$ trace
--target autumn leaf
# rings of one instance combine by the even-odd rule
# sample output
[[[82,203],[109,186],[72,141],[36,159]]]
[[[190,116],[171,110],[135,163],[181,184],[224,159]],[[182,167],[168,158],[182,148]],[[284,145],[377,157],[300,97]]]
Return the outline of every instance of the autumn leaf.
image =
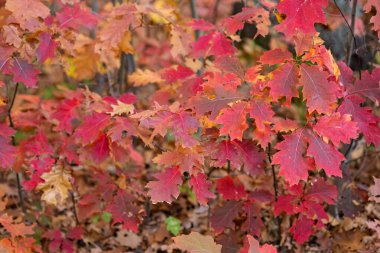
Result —
[[[244,241],[244,246],[239,251],[239,253],[277,253],[277,250],[275,246],[267,244],[265,244],[262,246],[260,246],[259,242],[252,236],[251,235],[247,235]]]
[[[51,58],[55,55],[55,51],[58,45],[57,42],[54,41],[49,33],[45,32],[44,32],[39,35],[39,37],[40,43],[37,49],[37,59],[39,63],[43,63],[46,59]]]
[[[345,158],[332,144],[328,144],[324,142],[321,138],[313,133],[308,135],[309,142],[309,146],[307,150],[308,155],[314,158],[316,164],[320,169],[324,169],[328,176],[342,176],[342,171],[340,170],[340,166],[341,162],[345,160]]]
[[[63,29],[67,28],[78,29],[83,26],[83,27],[92,28],[96,25],[98,21],[98,17],[86,8],[82,8],[79,4],[75,4],[74,6],[66,5],[64,5],[61,11],[56,14],[59,25],[59,29]]]
[[[272,72],[273,78],[267,83],[270,88],[270,95],[276,100],[284,96],[286,97],[286,103],[290,106],[292,97],[298,97],[297,86],[300,84],[298,76],[299,70],[297,66],[291,63],[287,63]]]
[[[369,12],[371,11],[372,7],[375,7],[376,11],[376,14],[372,17],[371,17],[370,21],[373,25],[372,29],[377,32],[380,39],[380,3],[376,0],[368,0],[364,6],[363,5],[363,10],[368,13]]]
[[[100,132],[108,125],[109,119],[110,119],[108,115],[104,113],[92,113],[94,114],[88,116],[85,118],[83,123],[77,128],[75,132],[75,136],[80,139],[82,144],[85,145],[89,144],[95,141],[97,138]]]
[[[10,168],[13,164],[15,162],[16,154],[16,148],[10,144],[6,137],[0,136],[0,167],[3,168]]]
[[[41,2],[37,0],[13,0],[11,1],[6,1],[5,8],[13,13],[12,14],[21,26],[21,27],[26,29],[33,30],[39,26],[38,18],[45,19],[50,13],[50,9]]]
[[[320,113],[324,113],[331,114],[337,106],[337,101],[338,97],[341,97],[340,90],[338,86],[335,82],[328,81],[328,73],[324,71],[320,71],[317,66],[311,66],[303,65],[300,69],[301,76],[300,81],[300,85],[303,85],[303,93],[305,97],[308,108],[309,113],[316,111]]]
[[[292,35],[299,31],[305,33],[315,33],[314,23],[325,23],[326,19],[323,10],[328,4],[328,0],[285,0],[280,2],[277,6],[278,11],[286,15],[286,19],[277,26],[277,30],[283,33],[288,35]]]
[[[26,87],[36,87],[37,82],[40,71],[36,69],[33,65],[22,59],[18,58],[14,58],[12,66],[6,64],[6,68],[2,71],[4,71],[4,73],[13,75],[13,81],[15,82],[19,82],[24,83]]]
[[[222,246],[215,243],[213,237],[209,236],[202,235],[197,232],[192,232],[188,235],[183,235],[175,237],[173,239],[175,243],[174,243],[173,247],[176,248],[193,253],[221,253]]]
[[[182,184],[182,176],[180,172],[179,167],[173,167],[165,170],[164,172],[158,173],[155,177],[158,181],[151,181],[145,186],[149,189],[148,194],[151,198],[152,203],[164,202],[171,203],[173,198],[176,199],[179,195],[180,191],[178,186]]]
[[[222,110],[220,115],[217,119],[216,122],[223,125],[220,129],[220,134],[228,134],[232,140],[236,139],[238,140],[242,140],[243,132],[248,128],[248,124],[246,122],[246,115],[248,112],[248,106],[246,102],[239,102],[234,104],[229,108]]]
[[[228,176],[218,179],[216,185],[218,193],[222,195],[223,199],[228,200],[238,200],[244,198],[246,195],[245,188],[244,190],[244,185],[240,182],[238,178],[234,178],[234,179],[229,176]]]
[[[106,205],[106,210],[112,213],[113,224],[118,223],[122,223],[122,227],[125,229],[128,229],[134,232],[137,232],[138,226],[140,222],[137,215],[139,211],[139,209],[133,202],[134,199],[132,195],[120,189],[119,189],[111,202]]]
[[[195,195],[198,202],[203,205],[207,205],[209,199],[215,198],[215,195],[211,192],[209,188],[210,188],[212,184],[211,182],[207,180],[206,175],[202,173],[198,173],[197,175],[191,177],[190,182],[189,180],[189,185],[192,189],[192,190]]]
[[[380,143],[380,129],[378,125],[380,120],[380,118],[372,113],[372,109],[368,107],[362,107],[361,105],[365,100],[358,96],[353,95],[344,99],[338,110],[341,114],[348,114],[352,116],[352,120],[358,124],[359,131],[363,133],[368,144],[372,143],[377,147]]]
[[[301,180],[306,180],[308,176],[308,171],[313,169],[313,164],[309,159],[305,157],[307,146],[306,147],[307,142],[304,134],[304,130],[300,129],[290,135],[285,136],[285,140],[277,144],[275,148],[279,150],[273,157],[273,164],[280,164],[279,175],[283,176],[291,185],[297,184]]]
[[[52,171],[44,173],[41,177],[44,181],[44,182],[37,185],[36,189],[43,192],[41,199],[45,201],[49,204],[54,205],[63,204],[66,199],[68,198],[69,192],[72,188],[71,183],[72,178],[69,172],[63,169],[53,169]]]
[[[313,128],[321,137],[325,137],[333,143],[337,148],[340,144],[340,142],[349,143],[351,139],[356,139],[358,136],[358,129],[357,122],[352,121],[350,115],[346,114],[342,115],[339,113],[335,113],[329,116],[326,115],[321,117]]]
[[[12,218],[5,213],[0,215],[0,223],[10,234],[12,238],[16,238],[14,237],[29,235],[34,233],[32,226],[26,226],[26,225],[22,223],[16,224],[13,222],[13,218]]]

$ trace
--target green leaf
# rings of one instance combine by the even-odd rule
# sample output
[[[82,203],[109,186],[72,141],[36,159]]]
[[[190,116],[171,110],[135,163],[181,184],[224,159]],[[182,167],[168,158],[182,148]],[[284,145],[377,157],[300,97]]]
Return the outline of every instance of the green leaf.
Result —
[[[170,233],[174,235],[178,235],[181,230],[181,221],[178,219],[174,217],[171,216],[165,219],[166,228]]]
[[[112,217],[112,213],[108,212],[102,212],[102,216],[101,214],[103,220],[108,223],[110,222]]]

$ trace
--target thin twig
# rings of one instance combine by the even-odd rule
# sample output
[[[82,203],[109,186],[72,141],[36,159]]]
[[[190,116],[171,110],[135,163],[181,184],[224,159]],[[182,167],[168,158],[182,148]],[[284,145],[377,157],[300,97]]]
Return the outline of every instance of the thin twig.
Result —
[[[275,196],[275,200],[277,203],[278,197],[278,183],[275,171],[274,165],[272,164],[271,151],[271,143],[269,143],[268,146],[268,159],[270,163],[271,167],[272,174],[273,180],[273,185]],[[277,231],[277,235],[276,244],[280,246],[281,242],[281,224],[282,222],[280,216],[277,216],[276,219]]]
[[[198,16],[196,6],[196,0],[190,0],[191,14],[193,19],[198,19]],[[195,33],[195,39],[198,40],[200,36],[200,30],[196,29],[194,33]]]
[[[10,101],[10,103],[8,107],[7,114],[9,122],[9,126],[14,129],[14,125],[11,112],[12,112],[12,108],[13,108],[19,86],[19,83],[16,83],[14,92],[12,97]],[[26,210],[24,202],[22,186],[21,185],[21,173],[16,172],[16,181],[18,192],[19,197],[20,201],[20,205],[23,212],[24,213],[26,213]],[[12,141],[12,145],[14,146],[16,145],[15,138],[14,136],[11,137]]]
[[[73,210],[73,211],[77,227],[80,224],[77,213],[76,208],[76,203],[75,198],[73,190],[71,193],[71,197],[73,208],[72,206]]]
[[[357,45],[354,33],[355,27],[356,18],[357,0],[354,0],[353,3],[351,17],[351,27],[352,31],[351,40],[349,45],[348,56],[347,64],[349,67],[351,62],[352,52],[355,44],[355,48],[357,48]]]

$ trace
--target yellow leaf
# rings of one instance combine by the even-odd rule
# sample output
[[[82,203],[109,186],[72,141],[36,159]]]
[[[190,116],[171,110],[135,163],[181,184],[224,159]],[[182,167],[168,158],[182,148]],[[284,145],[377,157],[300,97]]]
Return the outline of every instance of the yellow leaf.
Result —
[[[52,205],[62,204],[68,197],[71,186],[70,182],[71,176],[68,171],[66,171],[63,169],[55,169],[51,171],[44,174],[40,177],[46,181],[37,185],[37,189],[43,192],[41,199]]]
[[[150,70],[146,69],[145,70],[139,69],[136,70],[136,71],[128,76],[128,81],[129,81],[135,85],[133,86],[141,86],[146,85],[152,83],[161,83],[164,81],[163,80],[158,72],[154,72]]]
[[[111,105],[111,106],[113,110],[110,114],[111,116],[127,114],[127,115],[133,113],[135,108],[134,107],[132,104],[127,104],[122,102],[118,100],[117,103],[117,105]]]

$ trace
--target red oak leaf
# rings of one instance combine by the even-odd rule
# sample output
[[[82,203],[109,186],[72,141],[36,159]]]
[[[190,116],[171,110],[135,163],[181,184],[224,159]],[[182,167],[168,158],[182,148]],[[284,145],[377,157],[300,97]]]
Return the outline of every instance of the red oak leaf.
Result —
[[[315,33],[314,23],[325,23],[325,16],[323,10],[328,4],[328,0],[285,0],[280,2],[277,6],[278,11],[286,15],[286,19],[277,26],[277,30],[289,36],[294,34],[299,31],[305,33]]]
[[[356,122],[359,129],[364,135],[367,143],[369,144],[372,143],[376,146],[380,145],[380,138],[379,117],[371,113],[372,109],[369,107],[361,107],[360,104],[366,100],[358,96],[352,95],[353,96],[346,97],[343,101],[338,110],[342,114],[348,114],[352,115],[352,120]]]
[[[199,40],[193,43],[192,46],[193,50],[192,51],[192,55],[195,59],[196,58],[204,57],[213,55],[214,56],[218,56],[229,55],[233,54],[236,50],[233,46],[231,41],[227,39],[228,38],[221,33],[219,32],[213,32],[211,33],[203,36],[199,38]]]
[[[83,8],[78,4],[77,4],[73,6],[65,5],[60,12],[56,14],[59,25],[59,29],[69,28],[76,29],[76,30],[83,26],[84,27],[88,28],[92,28],[96,25],[99,20],[99,18],[87,8]]]
[[[243,185],[238,178],[234,178],[234,179],[229,176],[226,176],[226,177],[218,179],[217,181],[216,188],[217,186],[218,193],[222,195],[223,199],[228,200],[238,200],[244,198],[246,195],[246,193]]]
[[[317,66],[311,66],[303,65],[300,70],[301,76],[300,81],[300,85],[303,85],[303,93],[305,97],[308,108],[309,114],[316,110],[320,113],[324,113],[331,114],[337,106],[337,99],[341,96],[339,86],[334,82],[328,81],[329,74],[324,71],[320,71]]]
[[[274,50],[269,50],[264,52],[260,57],[259,62],[261,62],[263,64],[273,65],[277,64],[284,63],[287,61],[291,61],[293,59],[292,55],[289,51],[285,51],[280,49],[272,49]]]
[[[215,196],[209,189],[212,184],[209,180],[208,182],[206,175],[202,173],[198,173],[197,175],[193,175],[189,181],[189,184],[192,189],[192,190],[195,195],[198,202],[203,205],[207,205],[209,199],[215,198]]]
[[[167,69],[162,72],[161,76],[166,82],[171,83],[172,83],[178,80],[184,79],[192,75],[193,75],[193,71],[190,69],[181,65],[178,65],[176,69],[172,68]]]
[[[313,157],[317,166],[321,169],[324,169],[328,176],[342,176],[342,171],[340,170],[340,166],[341,162],[345,160],[345,158],[332,144],[328,144],[324,142],[321,138],[313,133],[308,134],[309,146],[307,150],[307,154]]]
[[[164,202],[171,203],[173,198],[176,199],[179,195],[180,192],[179,187],[182,183],[181,171],[180,171],[179,167],[173,167],[167,169],[163,172],[158,173],[155,177],[158,181],[151,181],[145,186],[149,189],[148,194],[151,198],[152,203]]]
[[[232,55],[224,55],[222,56],[217,56],[214,62],[215,66],[221,70],[225,73],[232,73],[238,76],[243,80],[244,74],[241,62],[235,57]]]
[[[255,140],[257,140],[259,145],[264,149],[266,149],[266,148],[271,141],[272,138],[275,134],[273,130],[267,125],[264,126],[266,127],[261,129],[259,128],[254,129],[253,134],[254,141]]]
[[[277,144],[275,148],[279,150],[273,157],[273,164],[280,164],[279,175],[283,176],[291,185],[297,184],[301,180],[306,180],[308,176],[308,170],[313,170],[313,164],[308,158],[304,157],[306,150],[306,139],[304,134],[304,130],[300,129],[290,135],[285,136],[285,140]]]
[[[342,115],[338,112],[339,113],[334,113],[330,115],[326,115],[321,117],[313,128],[317,132],[319,136],[327,137],[335,146],[339,146],[341,142],[345,143],[349,143],[351,139],[356,139],[358,136],[358,130],[357,122],[352,121],[350,115],[346,114]]]
[[[128,193],[120,189],[119,189],[113,199],[111,203],[108,203],[106,207],[106,211],[112,213],[113,223],[114,224],[118,223],[122,223],[122,227],[125,229],[128,229],[134,232],[137,232],[138,226],[141,223],[138,217],[139,209],[133,202],[134,201],[134,197]]]
[[[203,19],[193,19],[193,20],[187,23],[187,25],[191,27],[195,30],[206,31],[208,31],[216,29],[215,25],[214,25]]]
[[[223,109],[220,116],[217,118],[216,122],[223,125],[220,129],[220,135],[228,134],[232,140],[237,139],[242,141],[243,133],[248,127],[248,125],[246,122],[246,115],[248,112],[248,104],[245,102],[239,102],[234,104],[229,108]]]
[[[234,220],[239,214],[239,211],[242,206],[242,203],[238,201],[233,200],[227,202],[223,205],[219,207],[216,207],[212,212],[210,219],[211,225],[214,230],[216,234],[218,234],[222,233],[225,228],[235,229],[235,225]]]
[[[36,53],[38,62],[41,63],[43,63],[46,59],[51,58],[54,56],[56,48],[57,48],[57,44],[52,38],[50,34],[46,32],[44,32],[39,35],[39,37],[40,43],[37,49]]]
[[[243,209],[245,211],[246,215],[246,219],[244,223],[242,228],[248,233],[256,236],[260,236],[262,227],[264,226],[264,224],[261,219],[260,214],[260,209],[259,205],[258,205],[248,202],[244,204]]]
[[[49,16],[50,12],[49,8],[41,2],[37,0],[13,0],[11,1],[7,1],[5,5],[6,9],[12,12],[12,14],[21,27],[27,29],[32,30],[39,26],[39,18],[43,19]]]
[[[325,202],[331,205],[335,202],[338,196],[337,186],[333,185],[327,184],[325,180],[322,178],[318,178],[317,182],[313,182],[311,188],[309,189],[304,197],[304,200],[308,201],[312,201],[317,203],[321,203]]]
[[[354,85],[349,86],[347,90],[348,95],[358,94],[364,97],[367,97],[373,101],[376,102],[380,101],[380,68],[376,68],[372,71],[371,75],[368,71],[363,72],[361,79],[357,81]]]
[[[372,17],[371,17],[370,21],[373,25],[373,30],[378,32],[379,39],[380,37],[380,5],[379,1],[375,0],[368,0],[366,4],[363,6],[363,10],[368,13],[369,12],[371,11],[372,7],[372,6],[376,8],[376,15],[375,15]]]
[[[309,237],[313,232],[313,228],[312,230],[314,224],[313,220],[310,219],[303,215],[300,218],[296,219],[289,231],[293,234],[294,239],[297,243],[301,244],[305,242],[306,242]]]
[[[30,64],[24,60],[19,58],[14,58],[14,60],[12,66],[8,64],[6,65],[4,69],[4,73],[13,75],[13,80],[16,84],[16,82],[21,82],[25,84],[25,86],[32,88],[36,87],[37,82],[40,71],[34,68],[35,67],[31,64]]]
[[[259,7],[255,7],[251,8],[243,8],[241,12],[232,16],[228,17],[224,20],[226,28],[228,34],[235,34],[239,30],[243,29],[245,22],[250,23],[256,23],[258,30],[255,37],[260,34],[264,37],[268,34],[269,30],[268,28],[270,24],[269,16],[269,12],[263,8]]]
[[[57,131],[65,131],[68,133],[72,133],[74,126],[74,120],[78,118],[78,115],[76,109],[79,104],[79,100],[75,98],[71,99],[67,99],[65,100],[60,104],[59,104],[55,111],[52,115],[52,118],[57,119],[59,123],[57,127],[54,129]]]
[[[3,168],[10,168],[13,164],[15,161],[16,155],[16,151],[15,147],[9,144],[8,138],[3,138],[5,137],[0,136],[0,167]]]
[[[197,168],[201,168],[204,163],[204,156],[198,148],[182,148],[180,145],[176,150],[164,152],[156,156],[153,160],[157,164],[165,166],[165,167],[178,166],[180,167],[182,172],[188,171],[192,175]]]
[[[126,138],[127,136],[138,135],[137,129],[137,125],[130,118],[124,117],[116,117],[116,118],[113,124],[107,132],[107,134],[111,139],[113,141],[119,141],[119,142]]]
[[[236,147],[232,141],[228,140],[223,140],[223,141],[210,144],[210,148],[211,147],[208,151],[212,160],[211,165],[217,167],[222,167],[226,166],[228,161],[230,161],[230,164],[232,168],[240,168],[241,164],[238,151],[237,151]]]
[[[254,143],[250,141],[244,140],[243,142],[237,141],[233,141],[232,143],[236,148],[237,152],[237,156],[239,157],[241,162],[244,166],[244,170],[251,175],[256,175],[263,172],[265,165],[266,154],[264,152],[260,152],[258,148]]]
[[[192,98],[189,102],[189,107],[194,108],[195,112],[199,115],[203,115],[204,113],[211,112],[210,119],[215,119],[223,108],[227,107],[228,104],[244,98],[239,92],[235,92],[227,89],[221,85],[219,85],[215,87],[214,86],[215,98],[211,98],[199,95]]]
[[[110,144],[107,135],[103,134],[101,134],[98,139],[97,139],[89,146],[88,146],[92,158],[95,163],[100,163],[104,161],[104,160],[108,158],[110,151]]]
[[[298,97],[297,87],[299,84],[299,80],[298,76],[299,74],[299,70],[297,66],[291,63],[286,63],[278,68],[273,73],[272,71],[273,77],[268,83],[269,88],[270,86],[270,95],[276,100],[284,96],[286,97],[286,101],[287,105],[291,105],[291,97]]]
[[[254,119],[257,128],[264,129],[266,125],[270,124],[272,121],[274,114],[274,112],[271,107],[270,103],[262,99],[256,98],[252,98],[254,99],[251,99],[250,109],[249,114],[250,112],[250,117]]]
[[[265,244],[262,246],[260,246],[259,242],[252,236],[248,234],[244,240],[244,244],[243,248],[240,249],[238,253],[277,253],[277,250],[275,246],[267,244]]]
[[[296,209],[295,206],[297,199],[298,201],[297,196],[291,195],[281,195],[283,196],[279,196],[277,201],[274,206],[274,213],[277,217],[283,211],[288,214],[292,214],[296,213]]]
[[[224,87],[228,90],[236,90],[239,85],[241,85],[241,81],[239,77],[236,75],[232,73],[228,73],[224,75],[218,72],[216,72],[211,75],[208,75],[206,78],[207,80],[208,81],[203,84],[204,86],[215,87],[219,85],[225,86]]]
[[[86,145],[91,143],[97,139],[100,132],[108,125],[110,120],[110,116],[108,114],[104,113],[98,113],[96,112],[91,115],[90,115],[85,118],[83,123],[76,129],[75,133],[75,137],[81,139],[81,144]]]

